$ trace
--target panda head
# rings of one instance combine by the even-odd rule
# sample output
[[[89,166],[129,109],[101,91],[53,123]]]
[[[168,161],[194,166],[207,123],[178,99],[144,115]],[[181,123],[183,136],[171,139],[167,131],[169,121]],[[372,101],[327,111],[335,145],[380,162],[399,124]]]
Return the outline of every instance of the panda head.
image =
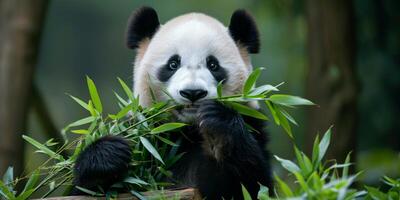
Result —
[[[134,12],[129,20],[126,35],[126,43],[128,48],[138,50],[134,64],[134,92],[139,98],[140,104],[145,107],[151,105],[153,96],[159,101],[163,101],[171,97],[179,103],[186,105],[182,110],[176,111],[178,116],[182,120],[187,121],[195,116],[197,106],[204,99],[215,97],[218,83],[222,81],[223,85],[223,95],[230,95],[240,92],[246,79],[253,69],[249,56],[250,53],[258,53],[259,45],[258,30],[252,17],[245,10],[238,10],[233,13],[228,28],[212,17],[199,13],[191,13],[179,16],[161,25],[156,12],[153,8],[143,7]]]

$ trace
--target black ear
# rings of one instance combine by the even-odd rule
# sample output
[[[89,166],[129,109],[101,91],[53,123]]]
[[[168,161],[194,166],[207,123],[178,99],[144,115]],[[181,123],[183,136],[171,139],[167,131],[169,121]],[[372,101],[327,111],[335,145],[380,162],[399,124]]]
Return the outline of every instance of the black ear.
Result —
[[[149,7],[142,7],[134,11],[134,12],[129,19],[127,27],[126,38],[126,44],[128,48],[133,49],[137,48],[139,46],[140,42],[147,38],[151,38],[155,33],[160,25],[157,13],[156,12],[153,8]]]
[[[250,14],[244,10],[239,9],[241,10],[236,10],[232,15],[229,27],[229,30],[232,37],[235,41],[246,47],[249,53],[258,53],[259,51],[260,46],[258,29],[254,20]]]

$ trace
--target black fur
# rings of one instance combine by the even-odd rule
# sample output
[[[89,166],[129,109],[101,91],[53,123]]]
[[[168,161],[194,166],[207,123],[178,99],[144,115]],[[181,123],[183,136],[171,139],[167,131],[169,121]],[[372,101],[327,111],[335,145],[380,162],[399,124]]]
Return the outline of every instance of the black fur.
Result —
[[[183,129],[185,137],[182,137],[179,152],[185,152],[184,156],[170,169],[173,173],[172,181],[176,183],[175,187],[195,187],[199,189],[201,195],[208,199],[233,199],[238,200],[242,199],[241,183],[246,187],[253,199],[256,199],[260,183],[271,188],[272,184],[269,161],[269,154],[265,149],[267,139],[264,129],[264,122],[250,117],[243,117],[235,111],[213,100],[206,100],[199,106],[197,124]],[[74,184],[96,191],[98,185],[105,189],[126,175],[130,156],[129,145],[120,137],[105,137],[92,144],[82,152],[76,163]],[[253,127],[258,133],[248,133],[245,123]],[[180,134],[171,134],[172,140],[177,140]]]
[[[184,153],[182,158],[170,169],[173,173],[172,181],[176,182],[176,187],[194,187],[198,188],[202,196],[207,199],[242,199],[241,183],[245,186],[250,193],[253,199],[256,199],[260,184],[267,186],[271,189],[272,184],[271,171],[269,161],[269,154],[265,149],[267,138],[264,128],[264,121],[242,116],[235,111],[213,100],[207,100],[202,102],[198,109],[198,115],[195,125],[183,129],[185,137],[180,137],[180,134],[171,134],[171,139],[176,141],[180,138],[181,142],[179,151]],[[97,191],[99,186],[106,190],[114,183],[124,177],[128,171],[128,166],[132,154],[128,142],[122,138],[114,136],[108,136],[98,140],[85,149],[79,156],[76,162],[74,172],[75,176],[74,184],[88,189]],[[135,13],[129,23],[127,35],[127,46],[135,49],[143,39],[152,37],[159,27],[159,22],[156,12],[151,8],[144,7]],[[258,31],[253,20],[249,14],[242,10],[238,10],[232,16],[229,31],[234,40],[247,48],[249,53],[257,53],[259,49]],[[228,78],[224,68],[219,66],[218,70],[211,71],[217,82]],[[158,78],[162,81],[166,81],[173,75],[174,71],[166,71],[167,65],[158,74]],[[245,124],[252,126],[257,133],[249,133]],[[73,194],[80,194],[79,190],[74,189]]]
[[[241,183],[247,188],[253,199],[256,199],[260,184],[267,186],[271,189],[272,183],[269,162],[269,154],[265,150],[267,139],[264,130],[264,123],[260,120],[249,118],[244,118],[235,111],[213,100],[207,100],[203,102],[198,111],[198,126],[191,127],[187,127],[185,133],[189,139],[183,139],[180,149],[181,152],[186,152],[180,161],[176,164],[172,170],[175,178],[179,186],[190,186],[198,188],[203,197],[211,199],[242,199]],[[249,133],[245,127],[245,123],[249,124],[260,133]],[[211,152],[219,152],[218,157]]]
[[[146,38],[150,38],[154,35],[158,28],[159,28],[160,24],[157,13],[156,12],[153,8],[149,7],[143,7],[138,9],[131,15],[131,16],[128,22],[128,25],[126,35],[126,44],[128,48],[133,49],[137,48],[142,41]]]
[[[167,82],[174,73],[176,72],[180,65],[180,56],[176,54],[172,56],[171,56],[165,65],[158,70],[157,74],[157,78],[162,82]],[[169,65],[171,62],[175,62],[179,65],[177,69],[171,69],[169,66]]]
[[[227,75],[226,71],[223,67],[219,65],[219,61],[218,60],[215,56],[211,55],[206,58],[207,66],[208,66],[210,62],[212,62],[219,66],[214,70],[209,69],[211,73],[218,83],[219,82],[223,80],[224,80],[225,83],[227,80]]]
[[[249,53],[258,53],[260,48],[259,33],[255,22],[251,15],[244,10],[236,10],[233,14],[230,21],[229,30],[232,37],[236,42],[246,47]]]
[[[82,187],[94,191],[98,191],[98,187],[100,187],[105,191],[113,184],[123,178],[127,173],[129,164],[131,160],[132,152],[128,142],[124,138],[116,136],[106,136],[99,139],[87,147],[77,158],[74,168],[74,185]],[[74,187],[72,191],[72,195],[84,194],[83,192]]]

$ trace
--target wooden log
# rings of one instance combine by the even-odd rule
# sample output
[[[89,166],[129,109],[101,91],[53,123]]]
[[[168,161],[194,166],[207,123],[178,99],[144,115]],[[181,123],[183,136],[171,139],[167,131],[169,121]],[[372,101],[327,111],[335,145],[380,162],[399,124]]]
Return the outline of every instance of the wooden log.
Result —
[[[177,198],[180,200],[199,200],[203,199],[200,196],[200,195],[196,189],[190,188],[186,188],[188,189],[176,190],[155,191],[151,191],[142,193],[144,197],[149,200],[164,199],[172,199]],[[104,200],[107,198],[103,197],[83,196],[66,196],[62,197],[55,197],[45,198],[45,200]],[[140,200],[133,195],[125,193],[127,194],[122,194],[118,195],[117,199],[122,200]]]

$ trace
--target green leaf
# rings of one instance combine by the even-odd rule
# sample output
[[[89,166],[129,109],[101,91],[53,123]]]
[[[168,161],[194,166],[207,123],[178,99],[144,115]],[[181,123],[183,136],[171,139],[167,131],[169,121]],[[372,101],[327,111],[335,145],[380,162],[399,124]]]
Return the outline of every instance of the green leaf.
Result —
[[[344,177],[344,178],[348,176],[349,166],[351,165],[350,161],[350,158],[351,152],[349,152],[346,157],[345,160],[344,164],[346,165],[348,165],[343,168],[342,177]]]
[[[292,123],[298,126],[297,122],[295,120],[287,111],[280,107],[279,106],[279,110],[280,110],[282,115],[288,120]]]
[[[178,145],[171,141],[165,138],[158,135],[155,135],[158,139],[167,144],[173,146],[178,146]]]
[[[119,78],[117,78],[123,89],[128,97],[132,102],[134,101],[134,97],[132,91],[123,80],[118,77]]]
[[[256,69],[250,74],[245,83],[243,87],[243,94],[246,96],[254,85],[255,85],[256,81],[261,73],[261,70],[264,68],[258,68]]]
[[[141,136],[139,137],[141,142],[148,151],[158,160],[162,163],[164,164],[164,163],[160,155],[151,143],[144,137]]]
[[[25,191],[20,194],[19,196],[14,199],[15,200],[25,200],[29,198],[35,190],[36,189],[32,189]]]
[[[220,98],[222,97],[222,87],[223,85],[222,84],[224,80],[223,80],[219,82],[217,86],[217,97]]]
[[[15,198],[14,194],[10,191],[8,187],[1,181],[0,182],[0,194],[1,194],[7,199],[11,199]]]
[[[98,115],[98,113],[93,106],[92,100],[89,100],[88,105],[89,112],[90,112],[93,117],[97,117]]]
[[[187,125],[183,123],[177,123],[173,122],[175,123],[166,123],[155,128],[151,130],[151,134],[156,134],[169,131],[185,126]]]
[[[268,120],[268,119],[265,115],[258,111],[249,107],[238,103],[232,102],[224,102],[229,106],[230,106],[235,110],[241,114],[252,117],[264,120]]]
[[[56,159],[60,161],[64,161],[64,158],[60,155],[51,150],[44,145],[38,142],[32,138],[28,136],[24,135],[23,134],[22,138],[40,150],[44,153],[48,155],[52,158]]]
[[[330,127],[325,133],[319,145],[319,151],[318,162],[320,162],[324,156],[328,148],[330,142],[331,134],[331,128],[333,127]]]
[[[79,186],[75,186],[75,187],[85,193],[89,194],[93,196],[104,196],[101,194],[93,191]]]
[[[246,200],[252,200],[252,199],[247,189],[242,185],[241,184],[242,189],[243,199]]]
[[[293,193],[287,184],[279,178],[280,177],[275,174],[274,176],[276,181],[278,182],[280,188],[283,193],[284,195],[285,193],[285,197],[292,197],[293,195]]]
[[[122,103],[123,106],[127,106],[129,103],[118,94],[119,93],[114,92],[115,97],[116,96],[120,103]]]
[[[128,112],[132,109],[133,103],[130,103],[130,104],[121,109],[116,115],[116,117],[115,115],[116,119],[120,119],[126,116]]]
[[[39,171],[38,169],[34,171],[29,178],[22,192],[23,193],[32,189],[36,186],[37,181],[38,181],[40,176]]]
[[[140,185],[138,186],[144,185],[148,185],[150,184],[140,179],[132,177],[128,177],[124,179],[123,182],[133,184]]]
[[[306,177],[310,175],[310,174],[313,170],[313,166],[311,160],[303,153],[301,153],[304,161],[305,170],[303,175]]]
[[[387,195],[384,193],[375,188],[371,187],[365,186],[366,190],[367,188],[368,194],[372,199],[376,200],[380,200],[387,199]]]
[[[89,111],[88,104],[83,101],[80,99],[71,95],[69,95],[71,98],[81,106],[87,110]]]
[[[312,163],[314,164],[315,168],[316,168],[319,163],[319,161],[318,161],[320,149],[319,148],[319,135],[317,134],[313,144],[312,159]]]
[[[261,185],[260,186],[260,190],[258,192],[257,199],[262,200],[270,200],[269,195],[269,191],[268,187]]]
[[[276,116],[278,117],[280,124],[280,125],[291,138],[293,139],[293,136],[291,127],[288,121],[284,115],[282,114],[280,108],[276,106],[275,108],[278,108],[274,110],[276,111]]]
[[[78,129],[76,130],[71,130],[72,133],[79,134],[85,134],[83,135],[88,134],[90,133],[90,131],[83,129]]]
[[[292,173],[294,174],[297,180],[301,187],[304,191],[310,192],[306,183],[303,176],[299,173],[297,172]]]
[[[3,176],[3,183],[7,185],[11,184],[14,180],[13,167],[11,166],[9,166],[6,171],[4,175]]]
[[[130,190],[130,193],[134,196],[141,200],[148,200],[148,199],[138,192],[134,191],[135,190]]]
[[[291,106],[309,105],[315,105],[314,103],[306,99],[299,97],[290,95],[280,94],[270,95],[269,100],[272,101],[274,103],[286,106],[293,107]]]
[[[283,159],[275,155],[273,156],[281,163],[282,167],[283,167],[289,171],[289,172],[293,173],[300,172],[300,169],[296,164],[289,160]]]
[[[102,113],[103,109],[99,95],[96,87],[92,79],[90,79],[87,75],[87,83],[90,95],[94,105],[96,109],[99,113]]]
[[[272,115],[275,122],[275,124],[280,125],[279,117],[277,116],[276,112],[276,108],[274,104],[269,101],[265,101],[265,103],[267,106],[271,114]]]
[[[74,122],[68,125],[68,127],[74,127],[79,126],[93,122],[96,118],[92,116],[91,116],[84,118]]]
[[[294,145],[295,157],[296,155],[297,162],[301,170],[303,175],[308,173],[308,172],[305,165],[303,158],[303,157],[300,151],[297,147],[298,146]]]
[[[260,86],[251,90],[248,95],[249,96],[256,96],[267,93],[267,92],[272,91],[280,91],[277,88],[271,85],[264,85]]]

